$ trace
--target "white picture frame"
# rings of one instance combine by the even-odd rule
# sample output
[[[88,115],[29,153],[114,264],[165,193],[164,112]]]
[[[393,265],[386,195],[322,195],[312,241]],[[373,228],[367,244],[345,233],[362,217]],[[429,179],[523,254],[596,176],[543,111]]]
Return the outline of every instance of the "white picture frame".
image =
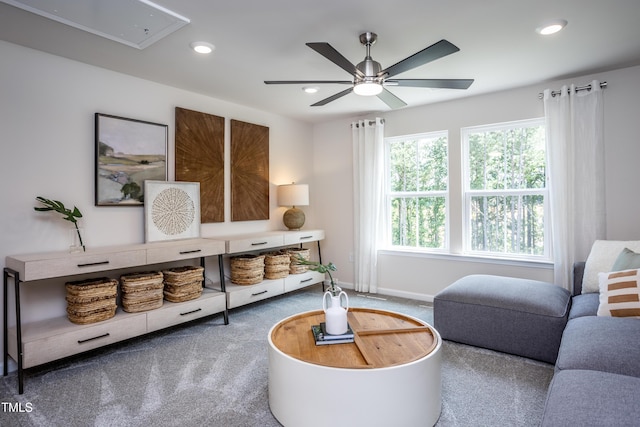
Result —
[[[145,241],[150,242],[196,238],[200,238],[200,182],[177,182],[145,180],[144,200],[145,222]]]

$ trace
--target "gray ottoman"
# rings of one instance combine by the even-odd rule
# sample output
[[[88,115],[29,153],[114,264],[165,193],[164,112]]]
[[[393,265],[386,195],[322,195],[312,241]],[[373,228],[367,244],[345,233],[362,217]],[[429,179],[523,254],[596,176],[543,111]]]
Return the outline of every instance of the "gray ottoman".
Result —
[[[568,290],[546,282],[489,275],[469,275],[455,282],[436,295],[434,299],[434,325],[443,339],[449,340],[530,358],[554,364],[556,360],[564,328],[567,322],[571,296]]]

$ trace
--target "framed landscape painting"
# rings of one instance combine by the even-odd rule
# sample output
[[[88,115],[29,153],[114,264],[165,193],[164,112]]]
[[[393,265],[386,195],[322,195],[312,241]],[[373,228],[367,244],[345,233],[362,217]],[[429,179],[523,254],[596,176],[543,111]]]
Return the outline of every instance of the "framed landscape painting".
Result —
[[[96,113],[95,118],[95,149],[96,155],[95,172],[95,206],[142,206],[144,202],[144,180],[167,181],[167,160],[168,126],[161,124]]]

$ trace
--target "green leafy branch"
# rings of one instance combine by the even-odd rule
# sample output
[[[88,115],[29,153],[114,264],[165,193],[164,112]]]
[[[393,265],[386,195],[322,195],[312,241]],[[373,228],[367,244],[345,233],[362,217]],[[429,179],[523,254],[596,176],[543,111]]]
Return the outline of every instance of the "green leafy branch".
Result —
[[[43,207],[34,207],[34,210],[42,212],[50,211],[54,211],[59,213],[63,215],[63,219],[72,222],[74,225],[79,238],[80,243],[84,252],[86,249],[82,239],[80,231],[78,227],[78,219],[82,218],[82,214],[76,206],[74,206],[73,210],[66,208],[62,202],[54,200],[50,200],[39,196],[35,198],[45,206]]]
[[[320,262],[312,261],[307,260],[298,254],[297,259],[297,263],[304,265],[309,266],[311,270],[316,271],[323,274],[328,274],[330,281],[330,286],[328,289],[333,296],[337,296],[341,288],[337,287],[331,274],[331,271],[337,271],[337,267],[331,262],[327,264],[321,264]]]

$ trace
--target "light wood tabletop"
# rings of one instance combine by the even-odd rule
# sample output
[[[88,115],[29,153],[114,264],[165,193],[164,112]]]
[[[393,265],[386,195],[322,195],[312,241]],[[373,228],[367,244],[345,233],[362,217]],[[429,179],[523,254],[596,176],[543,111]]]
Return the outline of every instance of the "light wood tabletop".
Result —
[[[432,327],[414,318],[398,313],[382,310],[362,308],[350,308],[348,312],[348,322],[355,335],[353,343],[334,344],[317,346],[311,331],[311,325],[317,325],[325,319],[324,311],[320,310],[302,313],[286,319],[275,326],[272,331],[271,340],[276,348],[289,356],[308,363],[339,368],[380,368],[406,364],[425,357],[436,348],[438,341]]]

